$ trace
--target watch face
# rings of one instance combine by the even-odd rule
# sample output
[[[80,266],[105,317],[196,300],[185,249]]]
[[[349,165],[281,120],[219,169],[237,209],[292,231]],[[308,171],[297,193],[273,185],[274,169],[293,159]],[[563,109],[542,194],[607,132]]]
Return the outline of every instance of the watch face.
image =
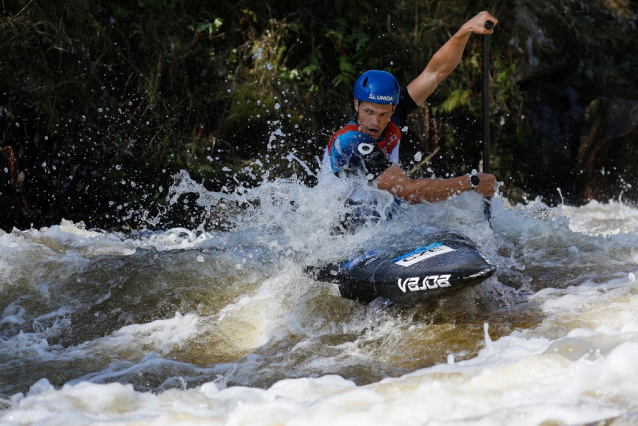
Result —
[[[470,178],[470,182],[473,187],[479,185],[480,181],[479,177],[475,175],[471,175]]]

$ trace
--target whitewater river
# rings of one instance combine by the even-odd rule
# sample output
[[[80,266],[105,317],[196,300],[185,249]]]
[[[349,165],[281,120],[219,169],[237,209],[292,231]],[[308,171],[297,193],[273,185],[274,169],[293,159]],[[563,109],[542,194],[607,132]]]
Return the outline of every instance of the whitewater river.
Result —
[[[209,193],[182,173],[168,194],[172,208],[188,208],[179,196],[190,191],[204,209],[214,209],[211,218],[187,228],[119,234],[93,230],[65,221],[49,229],[15,230],[0,236],[0,425],[184,425],[217,424],[240,425],[579,425],[606,419],[605,425],[636,424],[638,411],[638,210],[619,202],[573,207],[548,208],[539,202],[514,207],[501,199],[494,200],[491,227],[482,216],[481,198],[471,192],[437,205],[404,206],[390,222],[381,222],[345,235],[334,230],[343,206],[326,184],[308,188],[292,180],[279,180],[229,194]],[[365,306],[341,297],[334,285],[313,281],[302,268],[359,253],[371,244],[398,243],[432,231],[437,227],[467,235],[499,269],[496,276],[475,288],[446,300],[409,308],[392,306],[373,319]]]

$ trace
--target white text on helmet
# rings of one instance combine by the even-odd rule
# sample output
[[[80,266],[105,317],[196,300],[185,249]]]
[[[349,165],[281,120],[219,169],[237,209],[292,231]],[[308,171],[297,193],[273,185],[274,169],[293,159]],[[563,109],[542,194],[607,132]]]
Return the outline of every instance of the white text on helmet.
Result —
[[[385,96],[370,94],[369,97],[369,99],[381,100],[386,101],[392,101],[394,97],[390,96]]]

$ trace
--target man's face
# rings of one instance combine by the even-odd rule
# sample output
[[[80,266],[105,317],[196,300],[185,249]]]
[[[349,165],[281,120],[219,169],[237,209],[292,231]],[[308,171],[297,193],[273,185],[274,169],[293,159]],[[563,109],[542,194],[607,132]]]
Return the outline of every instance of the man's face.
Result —
[[[392,115],[396,108],[396,105],[390,105],[380,104],[364,101],[359,101],[355,100],[354,103],[355,109],[358,113],[358,122],[361,132],[370,136],[376,140],[384,131],[388,124]]]

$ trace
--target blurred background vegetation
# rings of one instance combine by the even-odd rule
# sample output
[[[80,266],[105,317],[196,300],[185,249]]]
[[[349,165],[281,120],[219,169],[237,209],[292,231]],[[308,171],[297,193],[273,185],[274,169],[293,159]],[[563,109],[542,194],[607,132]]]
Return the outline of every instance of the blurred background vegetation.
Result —
[[[501,190],[515,202],[540,196],[550,203],[557,202],[556,186],[560,186],[570,203],[585,201],[574,171],[586,106],[599,97],[638,99],[636,30],[637,0],[478,0],[401,0],[392,2],[377,0],[192,0],[3,0],[0,30],[0,227],[6,231],[59,224],[62,217],[105,229],[146,227],[144,213],[163,206],[173,174],[183,169],[211,190],[231,191],[238,185],[256,185],[264,178],[295,176],[309,186],[330,135],[352,116],[352,86],[358,75],[369,68],[391,71],[404,87],[424,69],[432,55],[464,22],[485,9],[501,20],[491,40],[492,170],[505,185]],[[459,174],[481,166],[481,39],[472,35],[459,67],[410,118],[409,128],[402,143],[401,164],[408,171],[434,151],[439,152],[413,176]],[[172,226],[189,220],[183,212],[164,215],[162,226]]]

